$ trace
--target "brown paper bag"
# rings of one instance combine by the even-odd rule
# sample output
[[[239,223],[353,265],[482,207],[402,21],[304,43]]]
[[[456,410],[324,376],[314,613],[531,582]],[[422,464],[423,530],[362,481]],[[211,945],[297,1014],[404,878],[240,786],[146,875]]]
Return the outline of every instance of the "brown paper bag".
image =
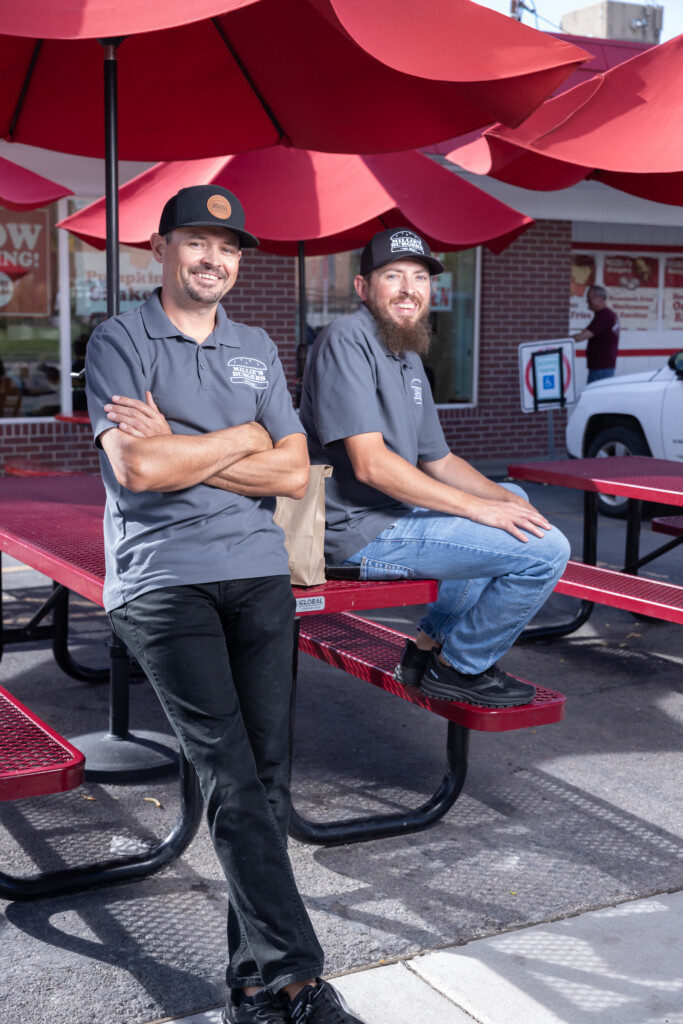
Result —
[[[310,480],[304,497],[298,500],[286,497],[277,497],[274,522],[285,531],[285,544],[289,557],[289,566],[292,584],[298,586],[311,586],[323,583],[325,579],[324,543],[325,519],[325,503],[324,480],[332,474],[332,467],[327,465],[312,465],[310,469]]]

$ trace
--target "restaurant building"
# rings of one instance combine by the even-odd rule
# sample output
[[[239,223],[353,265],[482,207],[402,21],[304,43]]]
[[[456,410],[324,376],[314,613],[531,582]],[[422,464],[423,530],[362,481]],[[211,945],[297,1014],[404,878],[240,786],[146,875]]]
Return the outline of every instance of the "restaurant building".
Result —
[[[442,255],[446,271],[435,282],[431,309],[436,340],[427,363],[447,439],[458,455],[477,460],[543,457],[549,446],[547,414],[521,412],[518,349],[521,343],[565,338],[587,324],[586,290],[593,283],[604,284],[622,326],[617,374],[661,365],[669,353],[683,347],[683,208],[643,201],[590,180],[561,192],[532,192],[453,169],[455,173],[535,219],[535,224],[498,256],[483,248]],[[7,384],[0,396],[0,462],[28,459],[54,467],[95,469],[97,460],[88,426],[54,419],[84,409],[82,390],[69,374],[81,367],[85,343],[106,312],[105,255],[55,227],[56,222],[102,193],[103,171],[101,162],[0,143],[0,155],[73,189],[74,197],[28,213],[0,208],[0,368]],[[277,343],[293,395],[297,389],[297,281],[295,260],[252,250],[244,253],[238,282],[224,303],[231,318],[264,327]],[[355,308],[354,280],[359,252],[307,259],[308,324],[311,338],[328,321]],[[120,298],[122,310],[140,304],[160,282],[159,268],[147,251],[121,247]],[[603,70],[642,51],[643,44],[571,37],[596,55],[591,71]],[[556,452],[563,452],[565,412],[553,416]],[[579,389],[586,380],[583,346],[578,346],[575,378]],[[119,173],[123,182],[149,165],[123,163]],[[440,146],[431,151],[436,160],[452,146]]]

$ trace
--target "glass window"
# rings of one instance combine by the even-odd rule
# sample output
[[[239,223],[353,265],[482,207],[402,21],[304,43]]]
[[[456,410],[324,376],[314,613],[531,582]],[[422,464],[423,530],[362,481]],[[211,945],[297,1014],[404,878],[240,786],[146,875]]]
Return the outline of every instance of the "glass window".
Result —
[[[477,342],[476,301],[478,250],[470,250],[435,255],[444,263],[445,272],[433,281],[431,312],[430,316],[436,339],[425,364],[435,400],[439,404],[473,404],[476,400],[476,358]],[[355,311],[359,302],[353,283],[359,265],[360,250],[338,254],[306,258],[306,282],[308,341],[310,345],[321,328],[337,317]]]
[[[0,414],[1,418],[47,415],[60,411],[59,327],[57,289],[57,260],[54,206],[30,211],[16,211],[0,207]]]
[[[71,294],[72,371],[80,371],[84,366],[85,349],[90,336],[97,325],[107,317],[106,271],[106,253],[69,234],[69,251]],[[154,259],[150,250],[121,245],[119,252],[119,266],[120,280],[119,297],[120,311],[136,308],[150,296],[156,287],[161,285],[161,266]],[[74,412],[86,410],[84,381],[75,381],[72,393]],[[70,200],[71,210],[79,209],[90,201]]]
[[[475,317],[476,307],[477,250],[471,249],[465,251],[436,254],[445,267],[444,273],[433,279],[431,316],[435,340],[425,364],[429,375],[435,401],[439,404],[471,404],[476,400],[475,379],[477,336]]]

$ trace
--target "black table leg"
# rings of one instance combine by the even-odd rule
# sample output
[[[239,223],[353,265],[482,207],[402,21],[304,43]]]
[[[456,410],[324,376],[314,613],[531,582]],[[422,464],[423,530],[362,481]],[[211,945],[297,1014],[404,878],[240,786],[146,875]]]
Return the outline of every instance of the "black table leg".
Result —
[[[628,500],[627,519],[627,528],[624,560],[625,564],[623,571],[627,573],[637,575],[639,564],[639,546],[642,517],[642,500],[632,498]]]
[[[173,738],[168,734],[146,730],[129,731],[129,657],[127,648],[112,631],[112,639],[109,646],[110,656],[110,727],[108,732],[100,731],[67,738],[86,755],[85,777],[89,780],[117,783],[141,781],[175,773],[178,765],[178,754],[169,743]]]
[[[594,602],[581,600],[579,606],[577,614],[571,619],[563,623],[546,626],[533,626],[525,628],[517,641],[522,643],[542,639],[558,638],[572,633],[579,629],[589,618],[594,608]],[[583,564],[595,565],[597,559],[598,497],[597,493],[586,491],[584,495],[583,546]]]
[[[54,871],[19,877],[0,872],[0,898],[11,900],[26,900],[60,895],[80,891],[84,888],[138,880],[158,871],[183,853],[195,835],[201,821],[203,804],[196,773],[182,755],[180,765],[180,785],[181,805],[175,825],[169,835],[156,845],[139,853]]]
[[[322,846],[332,846],[409,834],[423,830],[441,818],[454,804],[462,790],[466,777],[470,730],[454,722],[448,722],[447,741],[447,771],[433,796],[417,808],[380,815],[371,815],[329,822],[315,822],[304,818],[292,807],[290,816],[289,835],[299,841]]]
[[[373,815],[330,822],[315,822],[302,817],[292,805],[290,814],[289,835],[299,841],[318,845],[331,846],[408,834],[425,829],[439,819],[453,806],[463,787],[466,778],[470,730],[449,721],[447,736],[447,771],[433,796],[418,808],[381,815]],[[293,668],[292,694],[290,708],[290,778],[293,754],[300,620],[296,618],[294,627]]]
[[[53,615],[54,632],[53,641],[53,655],[58,666],[68,675],[76,680],[91,683],[106,682],[110,677],[110,671],[107,667],[99,668],[91,668],[80,663],[74,659],[69,650],[68,644],[69,628],[69,603],[70,593],[68,589],[61,585],[56,585],[56,598]]]

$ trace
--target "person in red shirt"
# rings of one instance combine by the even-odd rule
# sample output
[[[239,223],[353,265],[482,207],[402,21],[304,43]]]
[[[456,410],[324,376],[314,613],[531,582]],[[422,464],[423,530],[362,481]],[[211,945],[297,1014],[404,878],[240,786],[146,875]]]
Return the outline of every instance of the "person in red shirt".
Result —
[[[587,383],[613,376],[617,359],[620,328],[618,317],[607,305],[607,292],[602,286],[595,285],[588,288],[587,299],[588,308],[595,314],[586,328],[572,336],[576,342],[587,340],[586,354],[588,373]]]

